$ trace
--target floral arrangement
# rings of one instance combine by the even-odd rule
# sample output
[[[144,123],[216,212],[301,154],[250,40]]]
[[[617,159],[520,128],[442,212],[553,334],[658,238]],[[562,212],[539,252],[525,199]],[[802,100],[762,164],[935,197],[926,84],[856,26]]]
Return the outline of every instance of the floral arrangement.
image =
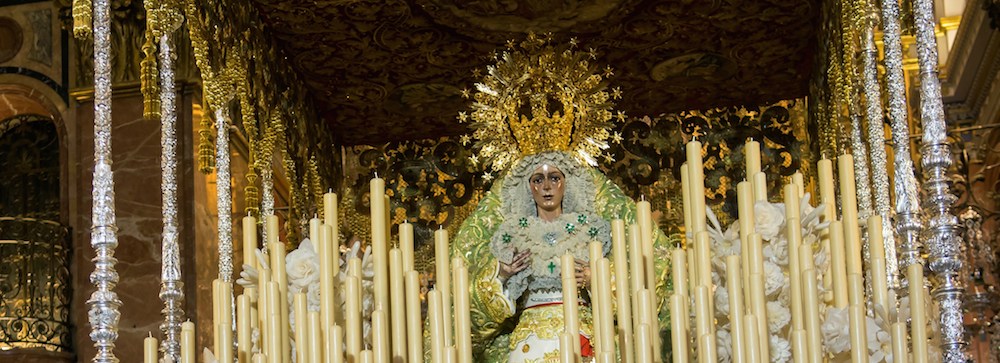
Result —
[[[772,203],[765,201],[757,201],[754,206],[755,231],[761,234],[763,244],[764,272],[770,361],[776,363],[790,362],[792,358],[790,339],[791,335],[790,287],[788,246],[789,242],[786,237],[786,211],[784,203]],[[830,224],[819,221],[824,206],[812,207],[809,202],[810,195],[806,194],[801,200],[800,217],[802,232],[802,243],[815,246],[814,263],[816,267],[819,298],[823,349],[827,356],[837,357],[850,350],[850,338],[848,313],[846,308],[840,309],[833,307],[822,297],[829,294],[822,282],[830,262],[828,250],[820,248],[820,232]],[[717,321],[717,354],[720,362],[730,362],[732,358],[732,338],[730,334],[729,311],[725,256],[741,254],[741,244],[738,220],[724,230],[709,208],[708,217],[711,224],[709,228],[712,252],[712,278],[715,285],[714,298],[716,305],[715,313]],[[893,362],[888,317],[883,307],[876,307],[874,316],[867,316],[867,337],[870,362]],[[904,306],[908,306],[905,300],[901,302],[901,315]]]
[[[318,253],[310,239],[306,238],[300,243],[296,249],[286,253],[285,260],[288,283],[288,302],[291,307],[296,293],[306,293],[308,311],[320,311],[320,263]],[[348,276],[346,261],[356,257],[362,261],[361,282],[362,292],[362,316],[364,341],[371,345],[371,314],[374,309],[374,269],[370,249],[361,252],[359,241],[349,248],[341,251],[341,259],[337,261],[338,267],[337,278],[334,282],[335,287],[342,286]],[[241,276],[236,282],[245,287],[254,287],[257,281],[257,272],[252,266],[244,264]],[[255,251],[260,266],[269,268],[268,258],[262,250]],[[253,334],[254,352],[259,352],[259,332],[255,329]],[[345,316],[346,306],[342,298],[338,307],[341,312],[339,316]],[[296,328],[294,314],[290,311],[289,321],[294,332]]]

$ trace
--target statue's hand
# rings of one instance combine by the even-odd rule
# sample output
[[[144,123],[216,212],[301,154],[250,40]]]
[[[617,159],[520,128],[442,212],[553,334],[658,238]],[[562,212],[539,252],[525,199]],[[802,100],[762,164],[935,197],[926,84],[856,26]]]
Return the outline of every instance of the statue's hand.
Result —
[[[519,252],[515,249],[513,259],[511,263],[507,264],[503,262],[499,262],[499,277],[504,284],[509,277],[527,268],[530,264],[531,251],[527,250]]]
[[[578,288],[588,288],[589,290],[591,279],[591,271],[589,266],[589,262],[586,262],[579,259],[575,259],[575,277],[577,284]]]

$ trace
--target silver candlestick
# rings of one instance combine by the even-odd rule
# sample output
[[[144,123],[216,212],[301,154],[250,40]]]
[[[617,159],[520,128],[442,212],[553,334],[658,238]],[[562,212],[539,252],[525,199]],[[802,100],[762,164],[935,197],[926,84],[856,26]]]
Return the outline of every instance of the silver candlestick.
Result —
[[[90,336],[97,351],[92,361],[98,363],[115,363],[119,361],[114,353],[115,343],[118,337],[119,309],[122,303],[114,291],[119,279],[115,266],[118,260],[113,255],[118,244],[115,208],[114,185],[112,167],[111,139],[112,129],[111,99],[110,32],[110,0],[93,0],[94,70],[94,102],[95,106],[94,135],[94,164],[92,195],[93,200],[92,211],[91,244],[95,251],[95,270],[90,276],[90,280],[96,287],[87,302],[89,310],[88,315],[91,331]]]
[[[946,141],[946,130],[940,85],[937,72],[938,58],[932,0],[914,0],[913,6],[921,91],[920,104],[923,135],[921,148],[925,195],[923,205],[927,215],[926,243],[935,284],[933,294],[940,307],[941,344],[944,363],[959,363],[965,361],[963,348],[966,344],[963,339],[964,331],[962,305],[964,290],[959,274],[962,264],[960,252],[961,245],[956,218],[950,210],[956,198],[950,191],[948,169],[952,163],[950,148]]]

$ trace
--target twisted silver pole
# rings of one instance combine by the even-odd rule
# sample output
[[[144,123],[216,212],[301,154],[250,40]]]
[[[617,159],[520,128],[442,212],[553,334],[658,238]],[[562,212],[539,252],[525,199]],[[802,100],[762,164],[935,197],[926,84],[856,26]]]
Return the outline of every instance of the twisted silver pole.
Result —
[[[898,271],[902,271],[908,266],[915,263],[924,263],[920,253],[921,243],[919,236],[921,226],[917,184],[910,152],[909,130],[904,78],[900,22],[900,6],[897,0],[881,0],[883,37],[885,58],[887,103],[891,127],[894,150],[894,163],[895,227],[898,238],[899,267]]]
[[[159,39],[160,52],[159,56],[161,88],[160,96],[161,110],[161,166],[162,180],[161,184],[163,221],[162,244],[161,288],[159,296],[164,304],[163,314],[164,320],[160,326],[163,336],[160,347],[164,355],[172,358],[176,362],[180,362],[180,332],[184,317],[183,306],[183,283],[181,279],[177,219],[177,165],[176,108],[175,77],[173,65],[174,59],[169,34],[165,33]]]
[[[866,116],[868,120],[867,137],[870,150],[871,182],[873,187],[874,213],[880,216],[885,222],[882,229],[885,245],[884,249],[887,281],[889,287],[898,286],[898,273],[896,247],[891,221],[891,217],[887,160],[883,122],[882,97],[878,78],[877,61],[878,50],[875,43],[875,29],[878,15],[874,11],[874,4],[866,2],[865,8],[867,21],[864,25],[862,38],[863,81],[866,103]]]
[[[963,287],[959,275],[962,264],[960,252],[961,244],[956,217],[950,212],[956,197],[950,192],[948,169],[952,162],[949,146],[946,142],[946,130],[940,86],[937,70],[938,58],[932,0],[914,0],[914,8],[917,52],[920,71],[921,103],[921,119],[923,135],[921,148],[925,195],[923,205],[927,215],[928,225],[926,239],[934,285],[933,296],[940,306],[941,345],[943,353],[943,363],[959,363],[965,361],[963,348],[966,344],[963,340],[964,330],[962,308]]]
[[[232,236],[232,211],[229,140],[229,118],[225,107],[218,107],[215,112],[217,132],[216,147],[216,185],[217,195],[218,229],[219,277],[222,281],[232,282],[233,267],[232,257],[233,253]]]
[[[89,321],[91,328],[90,336],[97,351],[92,361],[98,363],[115,363],[119,361],[114,353],[115,343],[118,337],[119,309],[122,303],[114,291],[119,279],[115,266],[118,260],[113,255],[118,244],[117,233],[111,147],[112,122],[111,105],[110,28],[110,0],[93,0],[94,48],[94,102],[95,106],[94,135],[94,166],[92,190],[93,205],[92,210],[91,244],[95,251],[95,269],[89,278],[96,288],[87,301]]]

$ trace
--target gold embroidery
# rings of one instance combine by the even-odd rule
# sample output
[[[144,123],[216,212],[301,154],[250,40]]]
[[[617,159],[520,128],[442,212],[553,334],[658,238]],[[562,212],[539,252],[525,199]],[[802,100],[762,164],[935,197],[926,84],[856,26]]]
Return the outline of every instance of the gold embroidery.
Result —
[[[543,340],[557,340],[559,336],[563,331],[565,326],[563,314],[563,306],[559,304],[533,308],[524,310],[517,326],[511,334],[510,345],[510,349],[513,350],[517,344],[524,341],[532,334]],[[592,336],[592,324],[593,318],[590,308],[581,306],[579,310],[580,329],[582,334],[586,336]]]

